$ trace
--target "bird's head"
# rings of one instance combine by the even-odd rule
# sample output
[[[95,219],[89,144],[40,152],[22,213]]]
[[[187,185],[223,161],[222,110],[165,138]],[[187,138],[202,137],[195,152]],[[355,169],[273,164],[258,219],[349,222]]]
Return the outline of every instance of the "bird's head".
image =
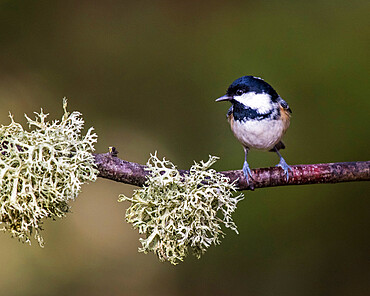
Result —
[[[269,110],[279,101],[279,96],[275,90],[266,82],[262,79],[258,77],[252,76],[244,76],[235,80],[229,87],[225,95],[217,99],[216,102],[225,101],[229,101],[233,104],[239,104],[246,108],[259,109],[259,111],[264,112],[265,110]]]

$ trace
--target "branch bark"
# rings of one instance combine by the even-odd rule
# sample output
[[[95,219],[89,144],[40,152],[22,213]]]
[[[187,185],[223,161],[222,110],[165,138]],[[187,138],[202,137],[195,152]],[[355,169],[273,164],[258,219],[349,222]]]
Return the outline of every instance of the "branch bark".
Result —
[[[252,169],[253,180],[253,184],[248,185],[241,170],[223,171],[221,173],[230,178],[231,181],[236,181],[239,190],[254,190],[254,188],[260,188],[291,185],[320,184],[360,181],[370,181],[370,161],[358,161],[354,162],[346,162],[317,164],[295,165],[291,166],[293,172],[288,181],[286,179],[281,168],[276,167]],[[127,161],[118,158],[116,150],[113,147],[113,153],[95,154],[95,162],[99,171],[99,177],[106,178],[115,181],[138,186],[144,186],[148,172],[145,165]],[[180,173],[185,174],[189,171],[180,169]]]

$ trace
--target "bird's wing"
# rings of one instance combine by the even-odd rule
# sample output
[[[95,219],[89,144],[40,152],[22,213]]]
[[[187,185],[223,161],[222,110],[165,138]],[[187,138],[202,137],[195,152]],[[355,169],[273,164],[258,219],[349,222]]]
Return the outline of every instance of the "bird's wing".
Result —
[[[278,100],[281,107],[286,110],[290,113],[292,113],[292,111],[289,106],[287,102],[280,97],[279,96],[279,100]]]

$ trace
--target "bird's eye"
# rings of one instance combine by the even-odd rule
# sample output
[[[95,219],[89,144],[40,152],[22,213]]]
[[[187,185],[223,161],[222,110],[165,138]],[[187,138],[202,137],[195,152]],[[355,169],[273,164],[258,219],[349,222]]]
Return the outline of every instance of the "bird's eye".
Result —
[[[240,89],[236,91],[236,95],[240,96],[241,95],[243,94],[243,90],[240,90]]]

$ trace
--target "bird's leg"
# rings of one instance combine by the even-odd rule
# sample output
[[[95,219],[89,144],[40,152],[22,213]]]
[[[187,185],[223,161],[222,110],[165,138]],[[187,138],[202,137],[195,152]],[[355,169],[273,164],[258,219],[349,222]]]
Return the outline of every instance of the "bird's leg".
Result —
[[[245,152],[245,159],[243,167],[243,172],[246,179],[248,185],[250,184],[249,180],[249,176],[253,181],[252,173],[247,161],[247,156],[249,149],[248,147],[243,147]]]
[[[275,166],[280,167],[284,170],[284,174],[286,177],[286,181],[290,180],[289,179],[289,171],[292,172],[292,170],[291,168],[286,162],[275,146],[274,149],[274,150],[278,155],[280,158],[280,159],[279,163]]]

